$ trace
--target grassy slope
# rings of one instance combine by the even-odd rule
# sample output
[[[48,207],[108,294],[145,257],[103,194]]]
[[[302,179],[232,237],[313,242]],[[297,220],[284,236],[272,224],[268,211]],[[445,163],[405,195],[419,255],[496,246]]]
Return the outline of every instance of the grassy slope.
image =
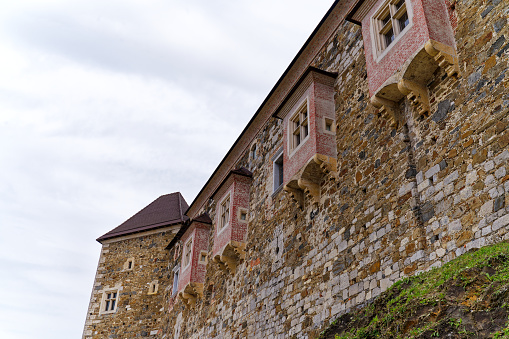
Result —
[[[318,338],[336,339],[357,338],[509,338],[509,243],[501,243],[467,253],[440,268],[410,278],[406,278],[398,282],[366,307],[342,316],[336,320]]]

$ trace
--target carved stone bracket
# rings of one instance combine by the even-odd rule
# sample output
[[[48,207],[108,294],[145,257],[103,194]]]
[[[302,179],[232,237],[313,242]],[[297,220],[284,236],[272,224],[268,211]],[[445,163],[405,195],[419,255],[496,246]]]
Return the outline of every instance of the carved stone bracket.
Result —
[[[301,208],[303,208],[304,204],[304,195],[303,191],[299,188],[295,188],[285,184],[284,189],[287,193],[288,192],[293,201]]]
[[[411,104],[416,110],[419,115],[429,115],[430,109],[430,105],[428,91],[426,87],[416,82],[405,79],[401,79],[398,84],[398,88],[402,94],[407,96]]]
[[[402,121],[400,111],[397,102],[374,95],[370,98],[371,103],[374,107],[378,108],[380,113],[383,117],[388,119],[391,123],[391,127],[397,128]]]
[[[429,40],[425,45],[425,49],[428,54],[436,61],[440,68],[444,68],[449,77],[456,76],[460,73],[458,57],[454,48],[450,46],[444,44],[433,40]]]
[[[382,115],[389,118],[393,127],[397,127],[402,122],[401,115],[398,103],[405,95],[413,107],[416,115],[421,116],[425,116],[429,115],[431,109],[427,84],[432,77],[436,69],[440,67],[444,69],[449,77],[455,76],[459,74],[459,63],[455,48],[430,39],[391,76],[387,80],[376,92],[371,98],[371,104],[378,109]]]
[[[236,271],[236,267],[245,260],[246,251],[245,250],[247,244],[243,242],[234,241],[230,241],[225,247],[221,253],[214,256],[213,261],[217,263],[221,269],[227,273],[234,275]]]
[[[301,170],[284,186],[284,190],[289,193],[292,199],[298,204],[300,208],[303,208],[305,196],[314,203],[319,203],[320,199],[320,184],[324,175],[333,175],[337,177],[337,158],[327,156],[320,154],[315,154]]]
[[[183,291],[179,293],[179,296],[185,305],[189,308],[194,306],[195,305],[198,298],[203,298],[203,295],[204,287],[202,283],[188,283],[185,287]]]

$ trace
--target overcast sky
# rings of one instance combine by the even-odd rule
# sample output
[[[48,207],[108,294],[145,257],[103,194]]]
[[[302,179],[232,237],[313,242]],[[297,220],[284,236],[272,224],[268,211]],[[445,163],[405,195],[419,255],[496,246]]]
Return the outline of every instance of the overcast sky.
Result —
[[[0,0],[0,268],[0,339],[68,339],[81,337],[100,249],[95,239],[118,225],[162,194],[180,191],[190,203],[333,2],[329,0],[121,0]]]

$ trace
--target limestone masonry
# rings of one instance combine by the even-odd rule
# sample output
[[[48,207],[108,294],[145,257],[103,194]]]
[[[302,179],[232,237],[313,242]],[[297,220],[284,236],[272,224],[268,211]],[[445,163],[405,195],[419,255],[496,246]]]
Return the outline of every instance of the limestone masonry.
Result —
[[[501,0],[336,0],[189,207],[178,192],[160,197],[123,224],[98,239],[102,248],[82,338],[315,338],[328,323],[344,313],[375,298],[397,280],[442,265],[469,250],[509,239],[509,63],[509,2]]]

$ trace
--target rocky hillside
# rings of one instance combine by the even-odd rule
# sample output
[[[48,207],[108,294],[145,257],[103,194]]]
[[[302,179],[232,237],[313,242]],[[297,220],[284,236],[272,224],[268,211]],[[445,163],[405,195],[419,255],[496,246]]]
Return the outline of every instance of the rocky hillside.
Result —
[[[469,252],[441,267],[419,275],[399,281],[369,305],[352,313],[346,314],[335,320],[318,338],[325,339],[368,338],[509,338],[509,243],[502,243]]]

